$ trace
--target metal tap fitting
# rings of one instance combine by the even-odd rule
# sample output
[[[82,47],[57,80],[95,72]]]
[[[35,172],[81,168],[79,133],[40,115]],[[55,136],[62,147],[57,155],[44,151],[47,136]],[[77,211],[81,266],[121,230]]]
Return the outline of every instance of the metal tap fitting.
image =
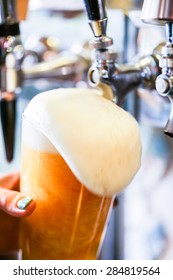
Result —
[[[4,139],[5,148],[7,160],[10,161],[13,159],[15,132],[16,106],[16,96],[19,92],[22,84],[22,76],[21,65],[24,55],[24,50],[20,40],[20,34],[19,25],[17,21],[16,8],[16,1],[12,0],[1,0],[0,11],[0,73],[1,77],[0,84],[0,109],[2,128]]]
[[[105,4],[105,0],[98,0],[94,1],[90,0],[84,0],[84,3],[85,5],[88,18],[88,22],[93,33],[94,37],[90,42],[91,45],[96,49],[106,49],[113,44],[113,42],[112,38],[111,38],[106,35],[107,23],[107,17]]]
[[[171,111],[170,116],[165,127],[164,132],[167,135],[173,138],[173,43],[172,45],[169,41],[163,48],[162,50],[162,54],[160,60],[160,66],[162,69],[162,74],[157,77],[156,82],[156,89],[161,96],[168,97],[171,103]]]
[[[7,160],[10,161],[13,159],[14,146],[15,140],[15,130],[16,108],[16,99],[17,95],[20,91],[22,84],[23,76],[22,78],[21,63],[24,55],[24,51],[18,36],[8,36],[6,37],[0,38],[0,51],[1,55],[0,58],[0,72],[1,76],[0,89],[0,98],[1,118],[2,128],[6,153]]]
[[[159,67],[158,54],[157,55],[153,53],[149,56],[143,57],[133,63],[129,64],[119,64],[116,62],[117,58],[117,53],[109,47],[112,45],[113,41],[112,39],[106,36],[107,14],[106,16],[105,1],[103,0],[92,1],[90,0],[84,0],[88,17],[89,19],[89,23],[94,34],[94,38],[91,42],[94,49],[92,56],[92,65],[89,71],[88,78],[89,82],[91,86],[98,86],[100,82],[106,84],[111,87],[113,95],[113,100],[119,104],[121,104],[126,94],[141,85],[145,87],[153,87],[155,80],[157,76],[160,71]]]
[[[171,107],[172,107],[169,119],[164,130],[165,134],[173,138],[173,0],[157,0],[153,1],[149,0],[144,0],[144,3],[141,17],[144,22],[149,23],[160,25],[166,25],[166,42],[165,46],[163,46],[161,54],[159,61],[159,65],[162,70],[162,74],[157,77],[155,87],[156,85],[156,89],[160,95],[168,97],[171,102]]]

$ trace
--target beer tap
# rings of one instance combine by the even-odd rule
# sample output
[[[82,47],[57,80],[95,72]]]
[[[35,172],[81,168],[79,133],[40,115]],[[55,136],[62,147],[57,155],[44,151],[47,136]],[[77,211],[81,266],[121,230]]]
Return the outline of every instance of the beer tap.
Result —
[[[27,80],[34,80],[40,78],[52,78],[69,79],[77,80],[79,75],[87,69],[89,62],[81,55],[70,54],[59,56],[51,61],[41,62],[29,66],[25,64],[25,58],[27,61],[27,52],[23,47],[20,38],[20,32],[19,23],[21,20],[25,20],[27,11],[28,0],[0,0],[0,116],[5,147],[6,157],[9,162],[13,159],[15,139],[16,108],[17,98],[23,84]]]
[[[89,82],[92,86],[98,86],[101,82],[111,87],[113,95],[113,99],[116,103],[121,104],[123,100],[127,93],[135,89],[140,86],[150,88],[154,87],[155,80],[157,76],[160,72],[159,63],[159,55],[153,52],[153,54],[142,57],[137,61],[133,63],[129,64],[120,64],[116,63],[117,55],[110,47],[113,43],[113,40],[106,35],[107,18],[105,6],[105,0],[98,0],[94,1],[90,0],[84,0],[85,5],[87,14],[89,20],[89,24],[92,30],[94,35],[94,39],[90,42],[93,48],[92,63],[88,76]]]
[[[163,46],[159,62],[160,66],[162,69],[162,74],[157,77],[156,82],[156,88],[158,92],[161,96],[165,96],[168,97],[171,103],[171,111],[170,116],[165,127],[164,132],[167,136],[173,137],[173,0],[157,0],[153,1],[149,0],[145,0],[144,3],[141,16],[143,21],[147,23],[161,25],[166,25],[166,44]]]
[[[17,9],[17,5],[16,0],[0,0],[0,113],[1,117],[2,129],[4,139],[6,155],[8,161],[10,162],[13,157],[14,146],[15,132],[16,110],[16,97],[20,90],[22,82],[22,76],[21,65],[24,55],[24,50],[20,40],[20,33],[18,19]]]

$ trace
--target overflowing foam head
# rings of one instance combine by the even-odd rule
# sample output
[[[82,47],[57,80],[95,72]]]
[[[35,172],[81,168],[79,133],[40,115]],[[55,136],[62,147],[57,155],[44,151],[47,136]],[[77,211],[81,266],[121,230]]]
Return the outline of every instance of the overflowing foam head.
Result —
[[[33,98],[25,110],[24,115],[25,121],[32,127],[37,130],[40,135],[44,135],[45,139],[49,144],[46,152],[50,152],[50,142],[53,147],[52,152],[56,149],[64,159],[69,167],[80,182],[86,186],[89,190],[99,195],[111,196],[116,194],[126,187],[132,179],[140,166],[141,152],[141,144],[138,125],[134,118],[128,113],[116,105],[111,101],[103,97],[100,91],[88,89],[58,89],[42,93]],[[43,148],[45,152],[46,143]],[[41,140],[43,145],[43,139]]]

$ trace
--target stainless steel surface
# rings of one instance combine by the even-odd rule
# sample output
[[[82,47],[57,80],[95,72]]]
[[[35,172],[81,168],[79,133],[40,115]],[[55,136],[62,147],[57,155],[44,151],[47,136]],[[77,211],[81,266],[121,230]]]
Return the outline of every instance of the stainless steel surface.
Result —
[[[92,59],[93,60],[91,69],[89,71],[89,75],[88,75],[91,86],[96,86],[100,83],[104,83],[110,86],[112,90],[113,94],[113,99],[120,104],[124,98],[127,93],[135,89],[141,85],[148,87],[153,87],[155,80],[157,76],[160,72],[158,60],[159,54],[155,55],[154,53],[150,56],[143,57],[136,62],[130,65],[126,64],[120,65],[115,62],[117,57],[115,52],[109,48],[113,41],[108,37],[106,35],[106,29],[100,28],[100,23],[107,22],[107,18],[102,19],[94,20],[94,25],[90,19],[90,25],[92,30],[94,34],[94,39],[90,42],[94,48]],[[100,4],[100,9],[102,9],[103,2],[101,6]],[[92,14],[92,11],[89,12]],[[98,7],[99,9],[99,2]]]
[[[159,54],[152,54],[141,58],[136,62],[129,64],[117,64],[116,60],[117,56],[116,52],[109,48],[113,42],[113,40],[106,36],[106,26],[107,18],[101,18],[103,19],[90,20],[90,26],[94,34],[94,38],[91,42],[91,44],[94,49],[92,57],[92,65],[88,75],[91,86],[98,86],[100,82],[110,86],[114,97],[112,98],[119,104],[121,104],[128,92],[133,90],[142,85],[149,88],[154,87],[155,80],[158,74],[160,74],[159,61]],[[103,1],[99,8],[102,10]],[[92,12],[90,9],[89,18]],[[98,9],[99,7],[99,1],[98,3]],[[103,25],[101,29],[101,24]]]
[[[100,82],[110,85],[114,95],[114,99],[118,104],[122,104],[126,95],[133,90],[141,86],[148,88],[153,88],[155,84],[155,80],[157,76],[160,72],[158,56],[153,55],[140,58],[138,61],[132,64],[117,64],[115,60],[116,57],[114,53],[111,55],[110,51],[99,53],[97,50],[96,54],[96,58],[92,61],[94,61],[93,65],[89,71],[89,78],[91,86],[98,86]]]
[[[92,30],[95,37],[99,37],[103,35],[106,35],[107,22],[107,18],[105,18],[100,20],[94,21],[96,20],[92,21],[89,21],[89,24]]]
[[[142,20],[147,23],[163,25],[168,22],[172,22],[173,20],[173,1],[171,0],[144,0],[141,17]]]
[[[166,93],[166,96],[169,91],[170,89],[170,83],[168,78],[167,77],[167,76],[162,75],[161,77],[161,75],[157,78],[156,83],[156,90],[161,94],[159,95],[165,96]]]
[[[100,49],[105,49],[112,45],[113,43],[113,42],[112,38],[111,38],[107,36],[99,36],[101,37],[96,37],[91,40],[90,39],[90,44],[93,48]]]

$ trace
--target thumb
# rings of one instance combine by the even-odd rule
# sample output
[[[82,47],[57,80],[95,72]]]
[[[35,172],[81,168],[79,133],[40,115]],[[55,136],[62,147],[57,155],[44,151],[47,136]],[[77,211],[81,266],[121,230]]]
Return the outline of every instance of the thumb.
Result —
[[[32,200],[32,198],[24,196],[21,192],[6,189],[2,187],[0,187],[0,209],[12,216],[19,217],[25,217],[31,214],[35,208],[36,206],[36,204],[34,200]]]
[[[20,178],[19,173],[12,173],[7,175],[0,177],[0,209],[9,214],[10,215],[17,217],[25,217],[31,214],[35,208],[36,207],[36,203],[29,197],[25,197],[22,193],[18,192],[19,188],[19,184]]]

